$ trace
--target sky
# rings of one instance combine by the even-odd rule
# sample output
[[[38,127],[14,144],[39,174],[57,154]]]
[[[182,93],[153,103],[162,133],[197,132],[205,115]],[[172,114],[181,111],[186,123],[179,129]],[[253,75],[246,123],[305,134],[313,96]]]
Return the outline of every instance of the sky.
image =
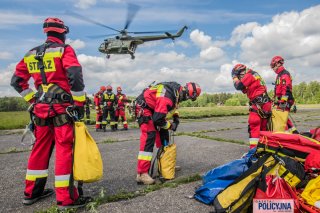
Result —
[[[267,83],[268,89],[273,89],[272,83],[276,76],[269,66],[271,58],[276,55],[281,55],[285,60],[285,67],[292,75],[294,85],[302,82],[319,81],[320,51],[320,1],[310,0],[244,0],[240,1],[230,0],[147,0],[126,1],[120,0],[58,0],[52,1],[44,0],[40,1],[32,0],[2,0],[0,8],[0,97],[7,96],[18,96],[17,92],[10,86],[10,80],[17,64],[28,50],[43,43],[46,37],[42,30],[42,23],[46,17],[60,17],[70,29],[67,41],[75,50],[79,61],[83,68],[84,81],[86,86],[85,90],[89,94],[93,94],[103,85],[122,86],[123,92],[129,95],[138,95],[150,82],[175,81],[183,85],[187,82],[197,82],[205,93],[235,92],[231,77],[231,71],[233,66],[238,63],[243,63],[259,73]],[[124,26],[127,14],[127,2],[137,4],[140,8],[130,26],[128,31],[148,31],[171,30],[178,31],[182,26],[187,25],[188,29],[181,37],[173,41],[171,39],[144,43],[137,48],[134,61],[127,55],[112,55],[109,60],[102,54],[97,51],[104,38],[89,38],[95,35],[104,35],[115,33],[107,29],[75,18],[67,14],[74,12],[111,27],[121,30]]]

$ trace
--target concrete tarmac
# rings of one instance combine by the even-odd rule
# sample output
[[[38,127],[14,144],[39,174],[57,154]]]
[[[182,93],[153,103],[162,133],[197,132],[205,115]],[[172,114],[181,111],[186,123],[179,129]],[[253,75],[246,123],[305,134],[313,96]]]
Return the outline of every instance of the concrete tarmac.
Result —
[[[177,163],[182,169],[175,174],[177,178],[189,176],[196,174],[201,174],[217,166],[241,157],[243,153],[248,150],[248,146],[234,143],[229,143],[228,140],[248,141],[247,126],[247,116],[232,116],[204,119],[184,120],[180,125],[177,133],[182,132],[188,133],[197,132],[205,136],[209,136],[215,138],[222,138],[224,142],[215,140],[183,135],[174,137],[177,144]],[[104,167],[104,176],[100,182],[84,185],[84,190],[86,195],[97,196],[103,189],[106,195],[113,195],[123,192],[134,192],[146,186],[137,185],[135,181],[137,157],[139,149],[139,129],[133,127],[127,131],[107,132],[95,132],[90,126],[89,129],[93,137],[97,142],[103,159]],[[28,147],[20,144],[21,135],[21,131],[1,131],[0,136],[0,168],[1,173],[0,192],[0,212],[31,212],[44,210],[56,204],[54,196],[38,202],[31,206],[23,206],[22,203],[26,167],[29,154]],[[192,183],[179,185],[177,188],[164,188],[133,199],[100,205],[97,209],[98,212],[207,212],[214,210],[212,208],[187,197],[195,192],[195,187],[199,186],[202,182],[198,181]],[[319,110],[303,110],[303,113],[294,114],[295,121],[302,131],[318,126],[320,121]],[[54,182],[54,154],[50,163],[47,187],[53,188]],[[21,152],[16,152],[19,150],[25,150]]]

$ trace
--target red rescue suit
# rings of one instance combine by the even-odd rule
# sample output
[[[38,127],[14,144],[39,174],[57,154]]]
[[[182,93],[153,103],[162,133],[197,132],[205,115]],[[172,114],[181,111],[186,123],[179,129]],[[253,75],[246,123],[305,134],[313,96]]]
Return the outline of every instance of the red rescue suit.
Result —
[[[169,135],[168,130],[171,126],[170,122],[166,120],[166,116],[168,112],[174,110],[177,106],[179,91],[181,89],[181,85],[175,82],[163,82],[165,83],[160,83],[145,90],[137,99],[136,112],[141,134],[140,137],[140,147],[138,157],[137,169],[137,173],[141,174],[144,173],[148,173],[151,163],[153,153],[154,143],[158,149],[165,140],[169,141]]]
[[[118,92],[116,96],[118,101],[117,106],[116,113],[115,115],[116,119],[115,119],[118,124],[119,118],[120,116],[123,124],[123,128],[125,129],[128,129],[128,125],[125,113],[125,104],[126,104],[128,100],[125,94],[119,93]]]
[[[117,99],[116,95],[112,92],[107,92],[105,93],[104,93],[100,102],[100,107],[101,107],[103,112],[102,119],[102,127],[105,131],[106,128],[108,115],[109,113],[110,119],[110,126],[112,131],[115,130],[116,130],[115,127],[116,122],[115,121],[115,108],[117,103]]]
[[[249,112],[248,124],[249,139],[250,149],[254,147],[258,144],[260,134],[260,130],[265,131],[267,130],[267,126],[268,118],[271,114],[271,101],[267,94],[267,89],[264,81],[258,73],[252,70],[248,70],[241,80],[236,78],[234,85],[237,90],[241,90],[245,95],[246,93],[249,100],[250,107]]]
[[[49,36],[46,42],[48,44],[43,58],[44,70],[48,85],[43,85],[43,81],[35,55],[41,46],[31,49],[17,65],[16,69],[11,81],[11,85],[23,96],[25,100],[31,103],[35,103],[34,107],[35,123],[35,130],[34,132],[36,139],[28,161],[27,171],[25,183],[26,184],[24,193],[27,198],[34,198],[40,196],[44,189],[48,175],[48,170],[49,162],[52,151],[55,145],[55,187],[57,204],[62,206],[72,204],[78,197],[78,193],[77,188],[73,185],[72,172],[73,127],[73,123],[68,118],[65,107],[75,104],[82,107],[85,100],[84,85],[82,75],[82,69],[79,63],[72,47],[64,44],[61,40]],[[34,81],[34,86],[39,91],[35,95],[28,83],[31,76]]]
[[[292,92],[292,78],[289,72],[282,66],[275,71],[277,75],[275,85],[274,94],[275,104],[279,110],[282,107],[278,106],[282,103],[286,105],[284,108],[285,111],[289,111],[289,113],[291,108],[294,104],[294,98]],[[287,125],[288,131],[292,132],[297,130],[296,129],[290,119],[288,119]]]
[[[95,125],[96,130],[101,129],[102,129],[102,110],[100,106],[100,103],[102,99],[103,93],[104,92],[100,91],[94,95],[94,101],[96,112],[96,127]]]

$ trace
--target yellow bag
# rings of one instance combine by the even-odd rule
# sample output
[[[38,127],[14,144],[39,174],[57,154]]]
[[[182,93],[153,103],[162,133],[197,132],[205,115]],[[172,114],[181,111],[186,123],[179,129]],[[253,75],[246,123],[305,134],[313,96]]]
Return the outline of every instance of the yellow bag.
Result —
[[[320,208],[320,176],[317,177],[317,178],[310,180],[302,193],[301,192],[301,197],[310,205],[314,206],[318,208]]]
[[[98,147],[96,143],[89,133],[84,123],[82,122],[75,122],[75,136],[74,153],[73,172],[74,180],[78,181],[82,181],[85,183],[89,183],[97,181],[101,179],[103,174],[103,165],[101,156]]]
[[[176,157],[176,144],[174,143],[164,147],[158,158],[158,170],[160,174],[161,177],[167,180],[169,180],[174,179],[175,175]]]
[[[272,109],[272,114],[271,118],[272,122],[272,126],[271,130],[275,132],[285,132],[285,131],[287,124],[289,113],[288,111],[284,111],[280,109]]]

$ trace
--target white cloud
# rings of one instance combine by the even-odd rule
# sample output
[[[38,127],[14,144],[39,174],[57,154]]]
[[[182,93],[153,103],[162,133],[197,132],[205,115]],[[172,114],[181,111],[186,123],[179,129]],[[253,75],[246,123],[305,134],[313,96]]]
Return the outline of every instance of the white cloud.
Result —
[[[200,58],[201,58],[205,60],[216,60],[222,57],[223,57],[224,53],[222,49],[221,49],[217,47],[211,46],[205,49],[200,52]]]
[[[0,10],[0,29],[15,28],[19,25],[39,24],[41,24],[43,21],[45,17],[37,15],[25,13],[26,12],[16,11]]]
[[[95,5],[96,4],[96,0],[78,0],[76,4],[75,3],[75,7],[82,9],[88,9],[90,7]]]
[[[74,40],[67,38],[66,40],[66,44],[72,45],[71,46],[75,49],[81,49],[85,47],[86,46],[84,41],[82,41],[79,39]]]
[[[9,52],[0,52],[0,59],[3,60],[8,60],[13,58],[13,54]]]
[[[204,32],[200,31],[197,29],[195,30],[193,30],[190,34],[190,38],[193,43],[202,49],[204,49],[211,45],[212,45],[212,41],[210,36],[204,34]]]

